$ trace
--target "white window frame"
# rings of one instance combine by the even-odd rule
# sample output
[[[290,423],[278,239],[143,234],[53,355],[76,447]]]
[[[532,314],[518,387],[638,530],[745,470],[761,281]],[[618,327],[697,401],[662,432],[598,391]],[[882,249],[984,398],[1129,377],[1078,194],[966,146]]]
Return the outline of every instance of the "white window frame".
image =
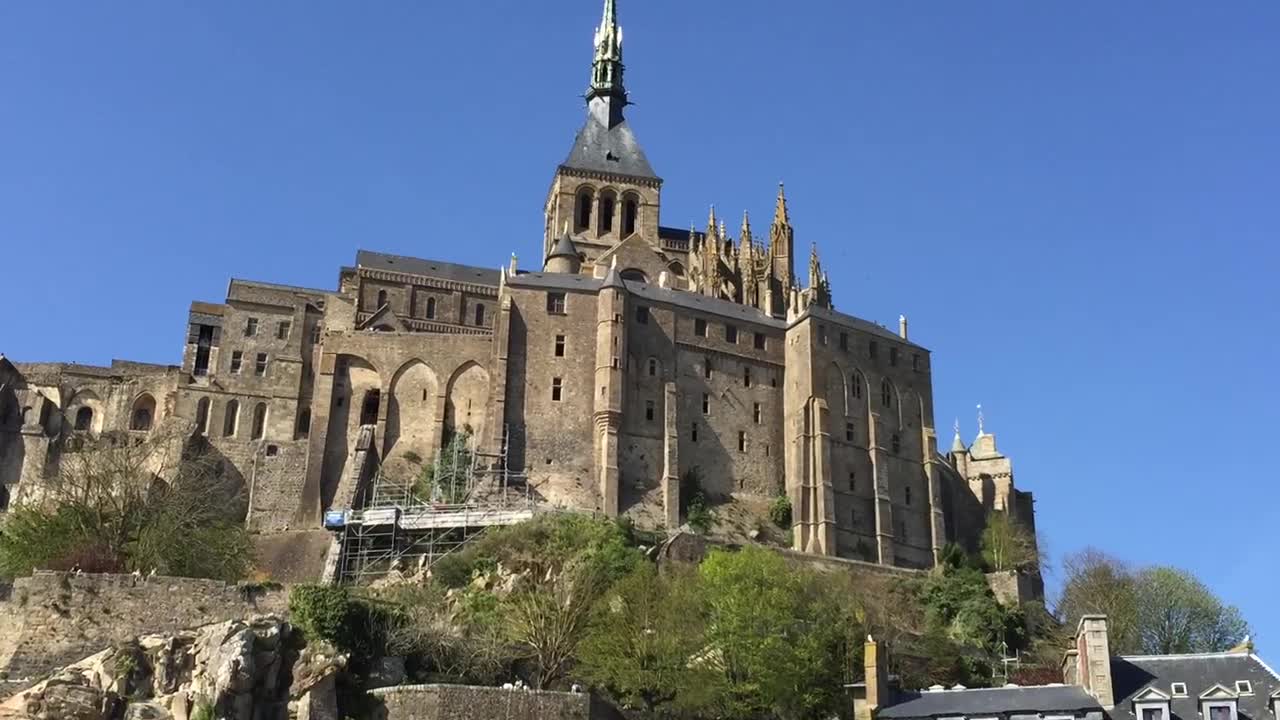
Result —
[[[1201,702],[1201,717],[1205,720],[1211,720],[1211,708],[1226,706],[1230,708],[1230,720],[1238,720],[1238,705],[1236,700],[1232,699],[1224,700],[1205,700]]]
[[[1134,712],[1135,720],[1145,720],[1143,710],[1152,708],[1159,709],[1162,714],[1161,720],[1171,720],[1169,702],[1163,701],[1139,702],[1134,704]]]
[[[1238,694],[1242,696],[1249,696],[1253,695],[1253,689],[1250,681],[1246,680],[1237,680],[1234,684],[1235,689]]]
[[[1186,682],[1173,682],[1170,689],[1173,697],[1186,697],[1188,694]]]

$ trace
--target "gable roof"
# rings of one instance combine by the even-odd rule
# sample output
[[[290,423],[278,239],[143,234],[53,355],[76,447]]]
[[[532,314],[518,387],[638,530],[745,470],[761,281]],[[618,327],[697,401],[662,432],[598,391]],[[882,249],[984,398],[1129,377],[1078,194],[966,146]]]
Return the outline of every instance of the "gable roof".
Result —
[[[962,716],[1005,716],[1024,713],[1071,713],[1081,711],[1103,713],[1097,700],[1077,686],[1063,685],[1045,685],[1043,686],[931,691],[909,694],[902,702],[880,710],[878,717],[900,720]]]
[[[1117,657],[1111,660],[1112,682],[1116,706],[1109,712],[1113,720],[1134,720],[1133,703],[1143,691],[1153,687],[1168,692],[1173,683],[1186,683],[1188,695],[1170,698],[1170,712],[1175,720],[1198,720],[1201,701],[1214,698],[1237,699],[1239,716],[1260,719],[1269,716],[1269,695],[1280,690],[1280,678],[1257,656],[1249,652]],[[1254,692],[1250,695],[1238,695],[1234,690],[1236,681],[1249,681]]]
[[[587,171],[630,176],[655,180],[659,179],[649,163],[634,134],[625,120],[609,127],[597,119],[594,114],[589,113],[585,125],[579,130],[569,154],[561,167]]]
[[[356,266],[398,272],[495,287],[499,284],[500,270],[485,268],[363,250],[357,250]]]
[[[1170,699],[1171,695],[1154,686],[1149,686],[1132,697],[1134,701],[1166,701]]]

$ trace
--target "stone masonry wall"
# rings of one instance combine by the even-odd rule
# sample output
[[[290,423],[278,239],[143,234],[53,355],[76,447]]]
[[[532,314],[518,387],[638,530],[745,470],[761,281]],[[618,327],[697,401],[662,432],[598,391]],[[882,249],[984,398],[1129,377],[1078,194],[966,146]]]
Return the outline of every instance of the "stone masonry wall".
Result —
[[[500,688],[442,685],[416,685],[374,690],[372,694],[384,702],[386,720],[491,720],[498,717],[507,720],[540,720],[547,719],[583,720],[604,715],[592,712],[590,696],[586,694],[527,690],[505,690]]]
[[[168,633],[213,622],[287,612],[287,589],[253,590],[218,581],[167,577],[137,577],[130,575],[39,572],[30,577],[17,579],[7,599],[0,602],[0,699],[34,683],[46,673],[79,660],[116,642],[143,634]]]

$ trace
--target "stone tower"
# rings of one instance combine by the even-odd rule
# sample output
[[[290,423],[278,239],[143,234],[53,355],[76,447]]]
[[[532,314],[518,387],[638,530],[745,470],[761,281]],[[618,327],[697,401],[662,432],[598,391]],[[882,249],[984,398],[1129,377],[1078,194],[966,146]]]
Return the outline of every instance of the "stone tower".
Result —
[[[661,180],[654,172],[624,116],[628,95],[624,85],[622,55],[623,31],[617,20],[616,0],[605,0],[602,20],[594,35],[594,52],[590,83],[586,93],[587,117],[565,161],[557,168],[545,205],[544,258],[549,258],[557,242],[560,229],[567,226],[574,244],[588,267],[607,252],[625,242],[640,243],[650,248],[659,248],[658,228]]]
[[[596,441],[594,445],[597,461],[599,510],[609,517],[617,517],[619,510],[619,432],[623,417],[624,365],[627,357],[626,326],[628,292],[615,267],[610,269],[598,294],[597,308],[594,418]]]

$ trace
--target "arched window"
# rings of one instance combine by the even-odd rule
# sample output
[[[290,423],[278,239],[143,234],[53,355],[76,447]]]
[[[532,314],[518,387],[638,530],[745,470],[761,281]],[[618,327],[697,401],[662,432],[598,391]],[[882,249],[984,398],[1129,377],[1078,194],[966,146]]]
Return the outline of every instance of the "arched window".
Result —
[[[610,191],[601,192],[599,208],[599,224],[598,233],[602,235],[614,231],[614,219],[616,207],[616,195]]]
[[[628,268],[621,271],[620,276],[625,281],[631,282],[648,283],[647,275],[641,270],[636,268]]]
[[[865,381],[861,373],[855,370],[851,376],[850,389],[850,394],[853,399],[861,399],[863,396],[863,388]]]
[[[428,297],[426,304],[426,319],[434,319],[436,315],[436,299],[433,297]]]
[[[233,399],[228,402],[225,407],[223,434],[224,437],[234,437],[237,431],[238,419],[239,405],[238,401]]]
[[[311,410],[308,408],[302,410],[298,418],[295,435],[299,439],[309,437],[309,428],[311,421]]]
[[[149,394],[144,393],[135,400],[130,417],[130,429],[136,431],[149,431],[154,421],[156,404],[154,398]],[[199,432],[204,433],[207,425],[208,402],[206,398],[201,400],[204,410],[204,422],[200,418],[200,404],[197,408],[197,424]]]
[[[891,439],[892,451],[895,454],[900,454],[901,450],[901,444],[900,435],[894,434]]]
[[[208,397],[203,397],[198,401],[196,411],[196,424],[197,434],[207,434],[210,411],[210,401]]]
[[[257,440],[263,439],[265,432],[265,425],[267,413],[267,403],[260,402],[255,406],[253,418],[252,435],[252,439]]]
[[[627,237],[635,232],[638,222],[638,218],[639,208],[637,200],[632,196],[628,196],[623,200],[622,217],[622,237]]]
[[[362,405],[360,425],[372,425],[376,424],[378,420],[380,401],[380,390],[374,389],[366,392]]]
[[[576,199],[575,218],[575,229],[579,231],[584,231],[589,229],[591,225],[593,195],[590,189],[583,189],[578,194]]]
[[[891,408],[893,405],[893,397],[894,393],[892,384],[887,379],[882,382],[882,405],[886,408]]]
[[[381,308],[387,305],[388,299],[388,294],[386,290],[379,290],[377,295],[377,299],[376,308]]]
[[[409,311],[410,317],[416,317],[418,304],[416,292],[411,290],[409,297],[410,302]]]
[[[86,432],[91,430],[93,418],[93,410],[89,407],[86,406],[79,408],[76,414],[74,424],[75,431]]]
[[[658,366],[656,358],[648,358],[648,376],[653,377],[657,375],[657,368]]]
[[[9,500],[9,491],[7,487],[3,485],[0,485],[0,511],[4,511],[8,508]]]
[[[485,306],[482,304],[477,304],[475,308],[475,324],[478,326],[483,326],[485,322]]]

